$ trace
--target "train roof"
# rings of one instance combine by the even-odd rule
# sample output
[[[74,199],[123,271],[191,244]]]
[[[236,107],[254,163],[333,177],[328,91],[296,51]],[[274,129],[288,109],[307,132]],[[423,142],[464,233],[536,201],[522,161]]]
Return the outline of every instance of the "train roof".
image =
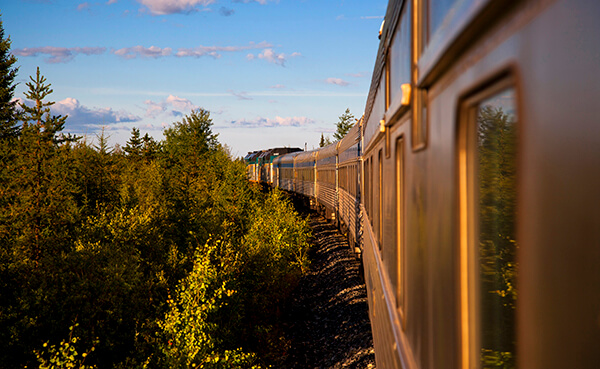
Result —
[[[315,150],[307,151],[300,153],[296,159],[296,162],[303,162],[314,161],[316,158],[316,156],[319,151],[318,149]]]
[[[258,158],[261,159],[267,159],[271,160],[272,157],[278,156],[294,152],[298,152],[303,150],[299,148],[282,147],[278,147],[280,148],[274,148],[266,150],[265,150],[260,154]]]
[[[263,150],[257,150],[259,151],[248,152],[248,153],[244,158],[245,161],[249,162],[253,162],[257,160],[260,155],[265,151]]]
[[[360,133],[361,123],[360,119],[348,132],[339,142],[337,148],[338,153],[344,152],[344,151],[358,143],[360,137],[359,133]]]
[[[279,163],[293,163],[295,158],[302,153],[304,152],[302,151],[296,151],[298,152],[294,152],[286,154],[279,156],[274,159],[274,162]]]

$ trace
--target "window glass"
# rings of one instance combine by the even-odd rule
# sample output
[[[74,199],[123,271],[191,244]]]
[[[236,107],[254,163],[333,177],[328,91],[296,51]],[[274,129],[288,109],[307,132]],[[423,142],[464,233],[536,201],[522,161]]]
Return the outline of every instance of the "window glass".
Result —
[[[480,103],[477,109],[477,133],[475,138],[477,149],[477,176],[476,180],[478,192],[478,229],[480,322],[480,357],[481,367],[515,368],[515,353],[515,320],[517,264],[516,256],[518,245],[516,238],[516,200],[517,125],[516,116],[515,91],[511,88]]]
[[[378,232],[379,246],[380,250],[382,249],[383,233],[383,158],[382,151],[380,148],[378,155],[378,195],[379,199],[378,204]]]
[[[390,93],[390,101],[394,100],[398,94],[402,95],[401,85],[407,83],[411,83],[411,52],[410,13],[410,6],[411,2],[407,2],[403,7],[400,17],[398,30],[394,36],[390,50],[390,56],[388,59],[389,68],[388,89]]]
[[[429,14],[429,35],[433,35],[443,24],[446,19],[450,19],[453,15],[456,8],[456,4],[461,0],[429,0],[429,8],[428,6]]]
[[[404,238],[404,183],[404,142],[402,137],[397,139],[396,146],[396,229],[397,271],[397,284],[396,288],[397,292],[397,307],[402,310],[404,302]]]

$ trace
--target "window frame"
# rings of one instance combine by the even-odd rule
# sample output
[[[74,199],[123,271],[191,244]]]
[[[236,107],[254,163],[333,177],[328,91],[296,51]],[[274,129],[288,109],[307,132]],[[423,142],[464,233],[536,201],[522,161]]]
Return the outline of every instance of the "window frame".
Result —
[[[480,281],[478,244],[479,240],[479,190],[477,181],[478,171],[478,159],[476,143],[478,131],[477,120],[480,106],[485,100],[510,89],[514,89],[517,124],[522,125],[519,103],[519,90],[514,76],[509,72],[504,72],[497,78],[492,80],[478,88],[459,102],[457,138],[458,220],[458,274],[459,304],[461,348],[461,369],[468,369],[480,368],[480,351],[481,346],[479,329],[480,325],[480,304],[479,289]]]

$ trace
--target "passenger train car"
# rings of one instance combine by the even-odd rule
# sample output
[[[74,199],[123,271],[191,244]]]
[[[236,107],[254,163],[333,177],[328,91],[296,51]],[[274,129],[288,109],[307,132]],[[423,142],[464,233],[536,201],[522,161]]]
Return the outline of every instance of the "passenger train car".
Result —
[[[391,0],[388,5],[364,115],[345,139],[324,149],[279,156],[273,163],[273,185],[306,196],[349,231],[362,256],[378,368],[432,369],[437,368],[598,368],[600,357],[600,2],[593,0]]]

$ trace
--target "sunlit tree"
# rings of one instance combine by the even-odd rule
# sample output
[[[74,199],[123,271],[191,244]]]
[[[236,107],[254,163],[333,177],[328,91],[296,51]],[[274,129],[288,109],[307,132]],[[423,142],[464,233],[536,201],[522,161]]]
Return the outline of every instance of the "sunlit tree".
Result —
[[[345,136],[355,123],[356,119],[350,112],[348,107],[343,114],[339,117],[339,121],[336,124],[336,131],[333,135],[333,138],[338,141],[342,139]]]

